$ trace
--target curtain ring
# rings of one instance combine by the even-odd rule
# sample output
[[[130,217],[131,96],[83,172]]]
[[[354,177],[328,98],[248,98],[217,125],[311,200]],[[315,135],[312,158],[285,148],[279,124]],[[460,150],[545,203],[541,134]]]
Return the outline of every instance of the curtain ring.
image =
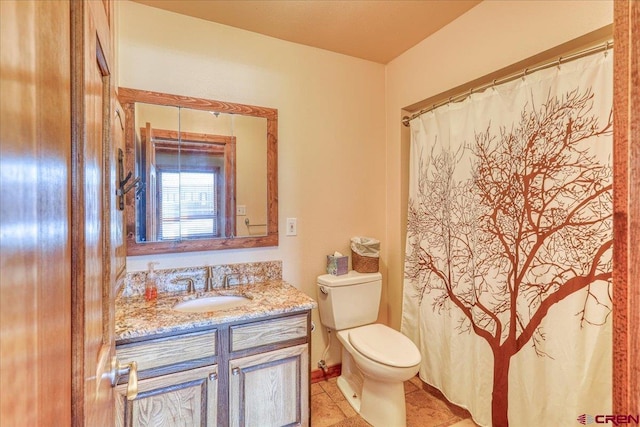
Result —
[[[561,55],[558,59],[557,68],[560,69],[561,67],[561,62],[562,58]]]
[[[522,80],[525,81],[526,79],[527,74],[528,72],[528,68],[525,68],[525,69],[522,76]]]

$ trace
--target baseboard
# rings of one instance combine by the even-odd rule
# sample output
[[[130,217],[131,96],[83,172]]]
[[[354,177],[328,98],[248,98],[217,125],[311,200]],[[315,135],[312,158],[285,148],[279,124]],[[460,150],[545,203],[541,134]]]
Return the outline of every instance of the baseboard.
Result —
[[[341,364],[337,364],[327,368],[326,373],[323,369],[311,370],[311,378],[310,380],[312,384],[318,382],[327,380],[334,377],[338,377],[341,373]]]

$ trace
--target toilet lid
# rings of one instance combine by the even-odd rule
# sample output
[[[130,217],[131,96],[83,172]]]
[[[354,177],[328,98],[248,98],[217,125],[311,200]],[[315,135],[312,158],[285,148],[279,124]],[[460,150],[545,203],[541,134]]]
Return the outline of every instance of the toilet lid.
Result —
[[[421,360],[421,356],[417,348],[413,342],[403,334],[384,325],[380,324],[372,324],[352,329],[349,333],[349,341],[354,348],[366,357],[383,364],[396,367],[410,367],[419,364]]]

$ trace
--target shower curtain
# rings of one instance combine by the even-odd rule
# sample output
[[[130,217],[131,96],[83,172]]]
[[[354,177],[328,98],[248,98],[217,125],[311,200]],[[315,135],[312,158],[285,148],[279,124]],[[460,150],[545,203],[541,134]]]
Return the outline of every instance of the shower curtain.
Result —
[[[463,101],[445,105],[411,120],[410,182],[404,280],[402,331],[416,343],[422,354],[420,379],[442,391],[451,402],[468,409],[477,423],[484,426],[573,426],[592,422],[598,414],[611,414],[612,204],[612,53],[602,52],[551,67],[471,95]]]

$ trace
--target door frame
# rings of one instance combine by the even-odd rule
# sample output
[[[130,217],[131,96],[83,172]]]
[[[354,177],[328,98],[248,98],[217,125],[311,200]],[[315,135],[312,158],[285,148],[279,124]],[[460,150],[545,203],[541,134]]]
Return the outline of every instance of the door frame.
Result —
[[[72,425],[77,426],[95,425],[96,419],[105,425],[112,425],[114,420],[115,394],[107,379],[103,375],[110,367],[111,358],[115,355],[114,320],[115,297],[114,292],[115,272],[111,272],[111,211],[113,207],[110,182],[112,167],[111,119],[113,84],[111,76],[113,67],[112,44],[110,25],[113,5],[111,0],[72,0],[70,5],[71,23],[71,146],[70,187],[72,202],[70,212],[71,266],[71,347],[72,351],[71,370],[71,409]],[[90,283],[86,280],[87,265],[85,232],[87,227],[85,205],[90,197],[85,192],[85,170],[88,164],[84,156],[89,134],[88,108],[86,98],[90,89],[87,84],[87,79],[95,65],[102,76],[101,134],[100,157],[93,160],[100,169],[100,188],[95,189],[95,196],[100,198],[100,211],[95,219],[100,229],[98,236],[99,241],[93,248],[96,253],[100,253],[101,280]],[[93,307],[98,313],[90,313],[85,299],[91,292],[100,294],[102,303],[99,308]],[[97,355],[88,354],[92,336],[102,332],[102,344]],[[93,330],[89,336],[92,322],[98,315],[102,320],[101,331]]]
[[[614,180],[614,205],[613,330],[613,383],[612,387],[613,413],[619,415],[637,415],[640,411],[640,136],[640,0],[614,0],[614,5]]]

